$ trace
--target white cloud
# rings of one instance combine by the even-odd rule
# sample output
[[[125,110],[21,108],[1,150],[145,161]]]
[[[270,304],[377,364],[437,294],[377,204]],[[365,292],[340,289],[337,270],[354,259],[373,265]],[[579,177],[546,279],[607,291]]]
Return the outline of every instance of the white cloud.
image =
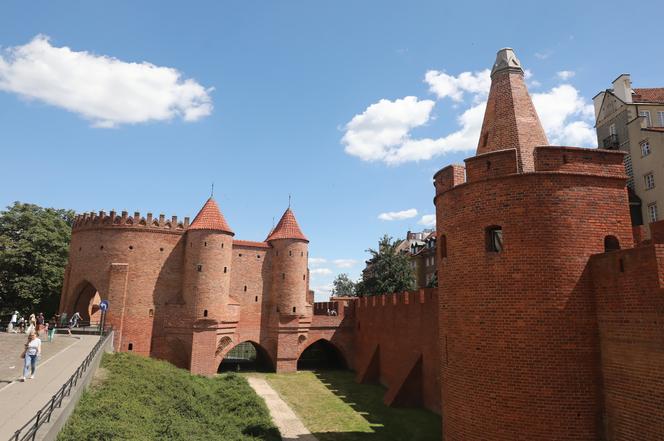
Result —
[[[552,54],[552,52],[547,50],[548,51],[536,52],[535,52],[534,56],[537,58],[541,60],[548,59]]]
[[[387,221],[402,220],[411,218],[416,217],[418,212],[415,208],[394,212],[386,212],[378,214],[378,219]]]
[[[568,84],[563,84],[543,93],[532,93],[532,99],[550,143],[554,145],[589,146],[596,146],[596,136],[592,124],[594,113],[593,106],[582,97],[577,89]]]
[[[575,76],[575,72],[573,71],[567,70],[557,71],[556,75],[560,80],[566,81],[570,79]]]
[[[114,127],[119,125],[168,120],[178,117],[186,121],[195,121],[212,113],[212,102],[209,92],[213,89],[206,89],[194,80],[183,78],[181,73],[173,68],[156,66],[147,62],[135,63],[82,51],[78,52],[66,47],[53,47],[47,36],[39,35],[27,44],[6,49],[0,56],[0,90],[15,93],[27,99],[33,99],[74,112],[89,120],[97,127]]]
[[[311,275],[330,275],[333,273],[330,269],[326,268],[318,268],[314,269],[311,269],[310,272]]]
[[[447,97],[456,102],[462,102],[464,97],[465,92],[475,95],[487,94],[491,83],[489,69],[476,72],[463,72],[456,77],[449,75],[444,72],[433,70],[427,71],[425,75],[425,81],[429,86],[429,91],[434,94],[440,99]]]
[[[478,142],[486,104],[485,100],[489,90],[488,70],[478,72],[464,72],[456,77],[437,71],[427,71],[425,81],[430,84],[430,90],[440,98],[449,97],[454,101],[462,100],[467,94],[471,96],[471,104],[456,117],[457,129],[439,138],[412,138],[410,131],[431,121],[434,102],[411,96],[393,101],[382,100],[368,107],[362,114],[356,115],[346,127],[346,133],[342,139],[346,152],[366,161],[381,161],[389,165],[398,165],[406,162],[426,160],[452,152],[469,152],[475,149]],[[547,91],[532,94],[532,98],[550,142],[556,144],[596,146],[595,134],[592,128],[593,118],[593,106],[582,97],[577,89],[567,83]],[[532,71],[526,70],[525,74],[534,88],[541,85],[533,79]]]
[[[336,259],[332,262],[339,268],[350,268],[354,266],[357,262],[357,260],[353,259]]]
[[[308,259],[310,265],[313,266],[318,266],[327,262],[327,259],[323,258],[312,257]]]
[[[346,132],[342,140],[345,145],[345,152],[366,161],[373,161],[382,160],[388,162],[391,153],[409,139],[409,131],[413,128],[421,126],[429,121],[431,111],[435,103],[430,100],[418,100],[414,95],[392,101],[383,99],[376,103],[369,106],[362,114],[356,115],[346,126]]]
[[[323,301],[330,296],[333,289],[334,289],[334,285],[330,283],[331,284],[326,284],[322,285],[312,286],[311,289],[314,290],[317,302],[318,301]]]
[[[426,214],[421,217],[420,221],[417,222],[420,224],[429,227],[434,227],[436,224],[436,215],[434,214]]]

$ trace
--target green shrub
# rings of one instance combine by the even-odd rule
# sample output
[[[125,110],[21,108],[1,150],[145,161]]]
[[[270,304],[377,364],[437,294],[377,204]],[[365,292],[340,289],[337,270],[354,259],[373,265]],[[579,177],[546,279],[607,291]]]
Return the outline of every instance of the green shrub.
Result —
[[[230,374],[209,378],[194,376],[165,362],[124,353],[103,355],[102,366],[108,370],[108,377],[98,386],[90,389],[84,393],[74,412],[58,437],[58,441],[111,440],[280,440],[279,432],[272,423],[266,406],[241,376]]]

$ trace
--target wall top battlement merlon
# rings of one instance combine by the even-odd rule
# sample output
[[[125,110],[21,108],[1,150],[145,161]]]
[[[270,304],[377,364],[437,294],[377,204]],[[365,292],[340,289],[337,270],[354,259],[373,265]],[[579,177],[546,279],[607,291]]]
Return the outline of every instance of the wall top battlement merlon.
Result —
[[[593,175],[626,179],[627,178],[624,167],[624,159],[625,153],[621,151],[561,146],[541,146],[535,148],[535,172],[556,172]]]
[[[499,177],[500,176],[512,175],[517,173],[517,153],[516,149],[507,149],[501,150],[493,151],[465,159],[466,167],[466,182],[472,182]]]
[[[178,221],[177,216],[172,216],[171,219],[166,219],[165,215],[161,214],[157,217],[153,217],[153,213],[148,213],[146,217],[142,217],[139,212],[135,212],[133,216],[129,216],[127,211],[122,211],[119,215],[113,210],[107,213],[103,211],[84,213],[76,216],[73,223],[72,231],[87,230],[103,228],[134,228],[154,230],[176,232],[181,234],[185,232],[189,225],[189,217],[185,217],[183,221]]]
[[[406,305],[415,304],[430,304],[435,307],[438,303],[438,288],[424,288],[416,291],[407,291],[398,293],[384,294],[372,296],[361,297],[353,301],[355,307],[360,309]]]

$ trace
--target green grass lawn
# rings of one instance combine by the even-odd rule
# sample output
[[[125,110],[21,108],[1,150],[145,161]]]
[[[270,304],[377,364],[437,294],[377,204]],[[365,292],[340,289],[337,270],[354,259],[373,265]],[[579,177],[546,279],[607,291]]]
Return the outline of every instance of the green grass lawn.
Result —
[[[273,425],[264,402],[253,391],[243,377],[233,374],[221,375],[214,378],[195,376],[168,363],[125,353],[104,354],[101,371],[105,378],[86,391],[67,424],[58,437],[58,441],[105,440],[264,440],[276,441],[281,439],[277,430]]]
[[[353,372],[343,371],[303,371],[298,373],[284,374],[264,374],[270,384],[299,416],[310,431],[321,441],[441,441],[441,417],[423,409],[407,409],[391,408],[384,405],[382,400],[386,389],[377,385],[362,385],[355,383]]]

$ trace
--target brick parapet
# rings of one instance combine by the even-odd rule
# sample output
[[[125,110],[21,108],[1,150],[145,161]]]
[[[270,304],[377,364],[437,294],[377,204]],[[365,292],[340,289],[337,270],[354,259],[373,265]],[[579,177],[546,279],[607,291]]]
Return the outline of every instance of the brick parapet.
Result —
[[[472,182],[509,175],[517,173],[517,153],[516,149],[507,149],[505,150],[494,151],[468,158],[465,160],[466,166],[466,182]]]
[[[123,211],[118,215],[116,211],[111,210],[108,214],[104,211],[84,213],[76,216],[73,224],[72,231],[106,228],[117,228],[134,229],[139,231],[154,230],[170,232],[181,234],[185,232],[189,225],[189,217],[185,217],[183,221],[178,221],[178,216],[173,216],[168,220],[164,214],[161,214],[155,218],[152,213],[147,213],[146,217],[141,216],[140,212],[135,212],[133,216],[129,216],[128,211]]]

